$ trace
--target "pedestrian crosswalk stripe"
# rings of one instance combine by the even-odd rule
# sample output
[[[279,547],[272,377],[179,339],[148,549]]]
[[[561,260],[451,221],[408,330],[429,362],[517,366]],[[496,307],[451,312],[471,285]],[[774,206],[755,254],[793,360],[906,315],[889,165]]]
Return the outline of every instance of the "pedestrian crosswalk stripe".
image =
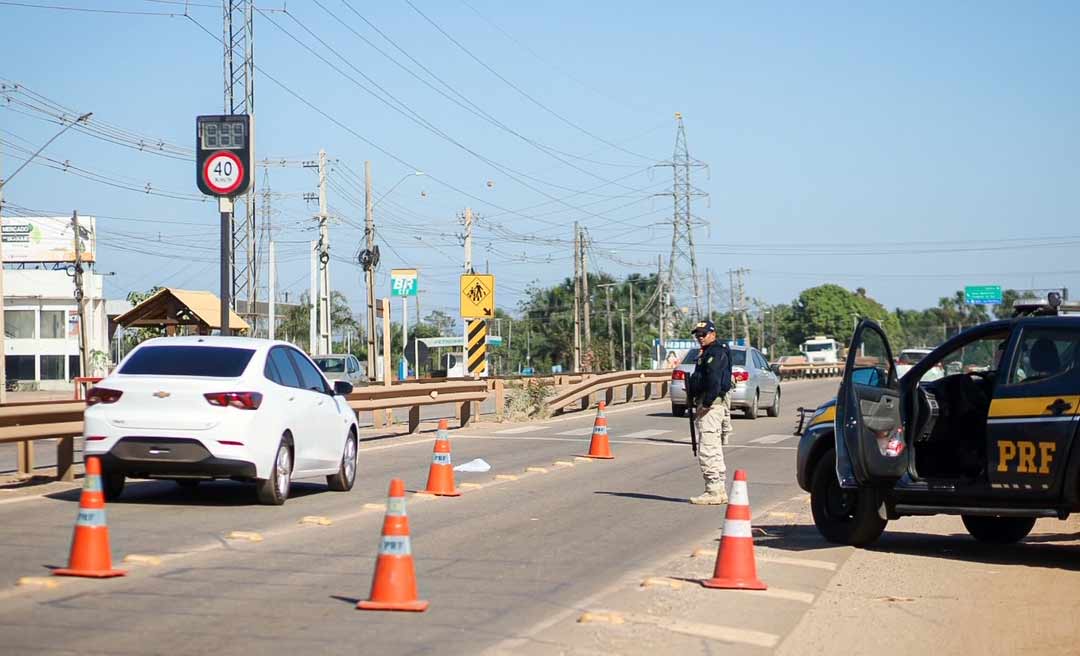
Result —
[[[774,444],[796,437],[796,436],[788,434],[774,434],[772,435],[768,435],[751,440],[748,442],[759,444]]]
[[[527,432],[539,429],[538,427],[530,426],[522,426],[519,427],[498,431],[494,434],[498,435],[511,434],[515,434]]]
[[[667,434],[671,431],[665,430],[648,429],[650,430],[643,430],[623,435],[624,438],[647,438]]]

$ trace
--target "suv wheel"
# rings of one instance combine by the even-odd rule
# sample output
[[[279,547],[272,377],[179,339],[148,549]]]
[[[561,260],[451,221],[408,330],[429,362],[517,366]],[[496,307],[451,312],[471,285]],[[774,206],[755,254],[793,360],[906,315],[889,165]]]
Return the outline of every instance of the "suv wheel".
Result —
[[[767,410],[767,415],[770,417],[778,417],[780,414],[780,391],[779,386],[775,392],[773,402],[771,406]]]
[[[835,451],[831,448],[817,463],[814,470],[811,487],[811,506],[814,522],[820,533],[830,542],[855,546],[863,546],[873,543],[882,533],[888,521],[878,515],[878,494],[872,489],[847,490],[840,487],[835,470]]]
[[[962,520],[965,527],[974,538],[981,542],[993,544],[1008,544],[1018,542],[1028,535],[1035,523],[1035,518],[1025,517],[1000,517],[963,515]]]
[[[672,415],[676,417],[683,417],[686,412],[687,406],[683,404],[679,404],[671,403],[671,409]]]
[[[291,482],[292,460],[291,452],[287,443],[283,439],[279,444],[274,462],[269,478],[257,480],[257,496],[260,503],[266,505],[282,505],[287,499]]]
[[[327,477],[327,483],[329,488],[334,491],[347,491],[351,490],[355,482],[357,466],[357,437],[350,431],[345,444],[339,469],[337,473]]]

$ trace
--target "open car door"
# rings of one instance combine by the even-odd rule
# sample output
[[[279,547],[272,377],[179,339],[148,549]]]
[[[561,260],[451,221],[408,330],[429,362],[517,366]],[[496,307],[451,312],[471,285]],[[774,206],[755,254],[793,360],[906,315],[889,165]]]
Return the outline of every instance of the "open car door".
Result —
[[[900,391],[891,350],[883,331],[877,323],[863,319],[857,326],[848,354],[844,374],[837,399],[837,474],[842,487],[891,485],[907,471],[910,450],[906,443],[900,409]]]

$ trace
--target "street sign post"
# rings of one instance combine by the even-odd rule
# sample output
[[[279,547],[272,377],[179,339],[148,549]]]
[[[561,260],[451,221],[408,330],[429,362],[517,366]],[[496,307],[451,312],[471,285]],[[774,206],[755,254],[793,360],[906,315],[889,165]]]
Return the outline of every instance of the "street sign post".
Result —
[[[233,199],[246,193],[250,188],[253,175],[253,147],[252,116],[245,114],[227,115],[205,115],[196,117],[196,179],[198,189],[204,194],[218,198],[221,223],[220,296],[220,335],[229,335],[230,299],[232,284],[232,229],[234,205]]]
[[[965,286],[965,304],[997,305],[1002,303],[1002,288],[998,285],[985,285],[981,286]]]
[[[403,351],[408,349],[408,310],[407,303],[409,298],[417,295],[417,281],[418,275],[416,269],[391,269],[391,295],[402,299],[402,331]],[[414,341],[414,360],[417,365],[416,374],[419,378],[419,355],[417,351],[418,347]],[[407,377],[407,365],[404,365],[404,373],[398,377],[404,381]],[[402,362],[407,361],[407,353],[403,352]]]
[[[488,274],[465,274],[460,277],[460,300],[461,316],[466,319],[489,319],[494,317],[495,281],[494,275]]]

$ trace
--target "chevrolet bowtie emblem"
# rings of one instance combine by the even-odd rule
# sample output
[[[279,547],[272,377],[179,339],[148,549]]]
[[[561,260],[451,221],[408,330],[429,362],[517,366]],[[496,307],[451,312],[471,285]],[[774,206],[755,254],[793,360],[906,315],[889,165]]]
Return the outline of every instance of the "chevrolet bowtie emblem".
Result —
[[[163,399],[168,397],[171,396],[171,393],[164,391],[158,391],[154,393],[153,392],[153,396],[160,399]]]

